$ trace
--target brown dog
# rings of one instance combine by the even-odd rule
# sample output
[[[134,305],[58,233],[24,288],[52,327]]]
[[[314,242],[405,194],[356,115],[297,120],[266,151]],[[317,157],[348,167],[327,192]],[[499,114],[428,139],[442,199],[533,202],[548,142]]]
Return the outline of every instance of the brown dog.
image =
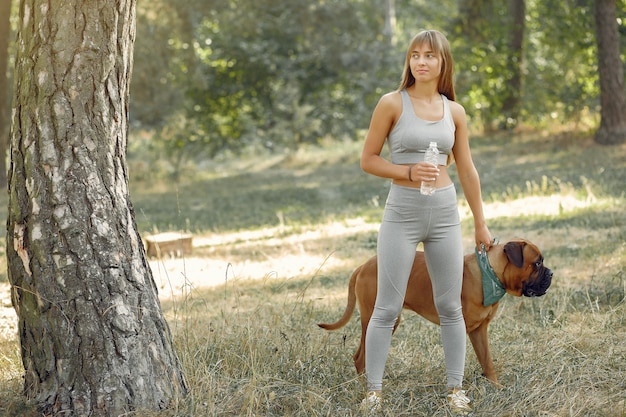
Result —
[[[543,257],[539,249],[528,240],[515,240],[507,243],[494,245],[488,252],[489,262],[507,293],[516,296],[540,296],[545,294],[551,283],[553,272],[543,265]],[[475,254],[464,256],[463,286],[462,291],[462,307],[467,331],[476,355],[482,367],[483,375],[494,384],[499,386],[489,347],[487,330],[489,323],[495,315],[499,304],[498,302],[488,306],[483,306],[483,288],[481,271]],[[342,318],[334,324],[317,324],[327,330],[335,330],[348,324],[353,312],[357,300],[361,317],[362,334],[360,344],[353,358],[357,373],[363,373],[365,363],[365,339],[368,323],[373,312],[377,291],[377,259],[375,255],[354,271],[349,282],[348,303]],[[432,288],[423,252],[416,252],[415,259],[408,283],[403,307],[412,310],[435,324],[439,324],[439,318],[434,304]],[[400,324],[399,316],[394,329]]]

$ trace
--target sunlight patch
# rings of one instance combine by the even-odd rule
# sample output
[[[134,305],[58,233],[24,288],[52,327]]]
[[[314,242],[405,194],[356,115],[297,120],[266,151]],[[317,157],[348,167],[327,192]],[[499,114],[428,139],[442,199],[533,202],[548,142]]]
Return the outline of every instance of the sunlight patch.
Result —
[[[484,203],[484,213],[486,219],[490,219],[502,217],[513,217],[535,215],[559,215],[563,213],[586,207],[590,207],[595,204],[590,201],[583,201],[571,196],[555,195],[549,196],[532,196],[505,202]],[[462,200],[459,205],[459,210],[462,218],[466,218],[471,217],[471,211],[465,200]]]
[[[154,280],[159,290],[160,299],[183,296],[198,288],[214,287],[225,284],[232,284],[246,280],[271,279],[287,279],[298,276],[313,276],[329,269],[340,267],[344,261],[332,256],[325,257],[317,255],[302,254],[288,255],[282,257],[260,261],[229,262],[225,260],[205,258],[183,258],[150,261],[150,266],[153,272]]]

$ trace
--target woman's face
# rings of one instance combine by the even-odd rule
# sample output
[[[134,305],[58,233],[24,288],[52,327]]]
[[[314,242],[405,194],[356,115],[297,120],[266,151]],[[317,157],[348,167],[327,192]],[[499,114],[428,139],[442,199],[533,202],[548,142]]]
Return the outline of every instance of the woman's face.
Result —
[[[413,77],[418,81],[423,82],[435,80],[440,76],[441,70],[441,59],[433,50],[429,43],[421,43],[423,44],[418,44],[411,50],[409,64]]]

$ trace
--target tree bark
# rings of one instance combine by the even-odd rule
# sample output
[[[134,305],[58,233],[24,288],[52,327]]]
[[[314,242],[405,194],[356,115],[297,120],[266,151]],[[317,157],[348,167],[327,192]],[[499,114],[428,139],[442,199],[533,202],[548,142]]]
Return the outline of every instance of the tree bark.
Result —
[[[595,7],[596,38],[598,47],[598,62],[600,86],[601,116],[600,128],[595,132],[595,141],[600,144],[617,144],[626,142],[626,91],[624,85],[624,76],[622,64],[620,57],[619,34],[616,13],[616,0],[596,0]]]
[[[173,347],[169,328],[162,314],[156,289],[137,228],[129,195],[126,159],[129,91],[135,32],[135,0],[95,1],[23,0],[20,7],[20,23],[17,36],[16,75],[9,178],[9,211],[7,223],[7,259],[14,306],[17,312],[24,374],[24,392],[28,399],[37,403],[44,414],[83,416],[116,416],[133,410],[166,408],[188,389]]]
[[[8,115],[8,81],[7,77],[8,61],[8,47],[11,30],[10,29],[11,0],[0,0],[0,186],[4,187],[7,183],[6,172],[6,160],[9,140]]]

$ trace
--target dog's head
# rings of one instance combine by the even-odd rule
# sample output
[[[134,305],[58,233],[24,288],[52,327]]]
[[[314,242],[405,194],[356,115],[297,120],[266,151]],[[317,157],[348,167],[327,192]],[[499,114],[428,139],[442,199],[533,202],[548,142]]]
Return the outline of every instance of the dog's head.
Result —
[[[519,283],[521,295],[532,297],[541,296],[546,293],[552,282],[553,272],[544,265],[544,259],[539,249],[533,244],[526,240],[514,240],[505,244],[504,251],[510,263],[515,267],[521,270],[519,275],[521,279]]]

